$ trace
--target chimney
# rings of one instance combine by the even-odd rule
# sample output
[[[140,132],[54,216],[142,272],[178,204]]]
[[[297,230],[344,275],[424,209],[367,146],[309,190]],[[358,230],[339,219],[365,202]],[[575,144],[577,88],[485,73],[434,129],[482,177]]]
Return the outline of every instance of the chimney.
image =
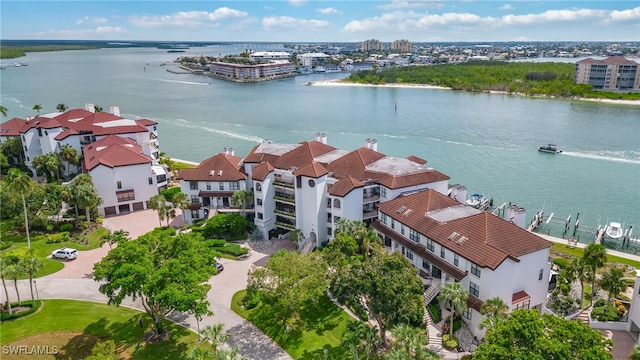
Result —
[[[224,146],[223,153],[225,155],[229,154],[228,153],[228,149],[225,147]]]
[[[377,141],[376,139],[372,139],[370,142],[370,149],[377,152]]]
[[[368,137],[365,141],[364,146],[365,147],[369,149],[371,148],[371,141]]]
[[[85,110],[90,111],[90,112],[95,113],[95,105],[90,103],[86,103],[85,106]]]
[[[231,146],[228,150],[228,154],[232,156],[234,156],[234,150]]]
[[[120,116],[120,112],[119,107],[115,106],[111,106],[110,109],[110,113],[116,116]]]
[[[314,140],[321,143],[326,144],[327,144],[327,138],[326,133],[322,132],[316,132],[315,135]]]

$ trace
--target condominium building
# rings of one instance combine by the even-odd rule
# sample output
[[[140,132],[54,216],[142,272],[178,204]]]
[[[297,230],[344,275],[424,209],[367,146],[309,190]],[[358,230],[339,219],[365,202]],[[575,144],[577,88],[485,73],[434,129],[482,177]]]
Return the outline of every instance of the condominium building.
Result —
[[[224,80],[243,82],[255,82],[295,76],[297,75],[296,69],[294,64],[288,61],[280,61],[266,64],[251,65],[219,62],[215,62],[208,64],[209,74],[210,76]]]
[[[300,66],[313,67],[319,64],[322,64],[325,60],[330,59],[330,56],[324,53],[304,53],[297,56],[300,62]]]
[[[363,42],[361,46],[361,50],[365,52],[375,50],[383,50],[383,45],[379,40],[375,39],[371,39]]]
[[[379,204],[389,201],[404,192],[430,188],[445,194],[448,189],[448,176],[426,166],[426,161],[415,156],[400,158],[385,155],[377,151],[377,140],[366,139],[364,146],[352,151],[341,150],[328,145],[326,134],[318,133],[313,141],[306,141],[296,144],[278,144],[266,141],[253,148],[243,161],[244,171],[248,176],[254,191],[255,225],[267,236],[271,237],[287,233],[293,230],[299,230],[303,236],[299,244],[299,248],[310,249],[320,246],[334,236],[337,222],[342,218],[370,223],[376,219]]]
[[[267,62],[273,60],[284,60],[289,61],[291,54],[287,52],[272,52],[264,51],[262,52],[254,52],[250,53],[249,58],[252,61],[260,61]]]
[[[402,53],[410,53],[411,51],[412,45],[410,41],[403,39],[399,39],[401,40],[396,40],[392,42],[391,49]]]
[[[513,310],[527,308],[542,310],[546,302],[550,272],[549,254],[551,243],[524,229],[495,215],[462,204],[434,189],[428,189],[399,195],[392,200],[379,204],[379,216],[372,226],[381,236],[387,249],[402,253],[417,269],[427,288],[425,295],[427,301],[435,298],[442,284],[456,281],[469,291],[468,310],[461,315],[475,336],[484,337],[484,331],[478,327],[482,319],[480,309],[485,300],[498,296]]]
[[[640,72],[638,63],[620,56],[613,56],[600,60],[589,58],[577,62],[575,66],[575,76],[574,81],[578,84],[590,84],[594,89],[613,90],[640,90]]]

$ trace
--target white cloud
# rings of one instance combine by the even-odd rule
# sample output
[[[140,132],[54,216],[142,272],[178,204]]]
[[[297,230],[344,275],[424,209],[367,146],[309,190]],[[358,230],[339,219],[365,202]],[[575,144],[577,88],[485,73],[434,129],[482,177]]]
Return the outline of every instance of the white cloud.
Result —
[[[118,36],[130,33],[120,26],[100,26],[93,29],[70,30],[66,29],[58,30],[53,29],[48,31],[35,33],[36,35],[48,38],[57,39],[96,39],[94,38],[112,39],[116,36]]]
[[[279,29],[284,30],[294,30],[303,32],[306,31],[316,31],[329,29],[332,23],[320,20],[311,20],[301,19],[285,16],[279,16],[277,17],[267,17],[263,18],[262,23],[263,27],[267,30],[275,30]]]
[[[342,12],[334,8],[328,7],[330,8],[321,8],[314,10],[317,12],[324,15],[328,15],[335,14],[342,15]]]
[[[275,9],[274,7],[267,5],[265,5],[264,8],[265,10],[269,10],[270,11]]]
[[[342,30],[345,32],[359,32],[370,31],[378,29],[389,29],[402,31],[423,30],[431,27],[456,26],[485,26],[495,24],[495,19],[490,17],[483,18],[475,14],[463,13],[430,14],[400,11],[385,13],[380,16],[363,20],[355,20],[348,23]]]
[[[205,26],[213,27],[218,26],[220,21],[238,19],[247,17],[248,13],[226,7],[221,7],[212,12],[200,11],[193,11],[179,12],[168,15],[144,16],[134,16],[129,20],[133,24],[142,27],[163,27],[167,26],[174,27],[186,27],[195,28]]]
[[[442,0],[420,1],[393,0],[391,2],[377,7],[386,11],[401,9],[413,9],[420,8],[427,9],[429,8],[434,9],[438,9],[444,7],[444,4]]]
[[[307,0],[288,0],[288,1],[292,6],[299,7],[305,5],[307,2]]]
[[[513,10],[516,8],[510,4],[504,4],[504,5],[499,7],[498,9],[501,10]]]
[[[640,7],[636,7],[636,8],[619,11],[617,10],[611,11],[607,20],[614,22],[640,21]]]
[[[84,16],[84,17],[77,20],[75,24],[81,25],[87,23],[99,24],[103,24],[107,23],[108,20],[105,18],[94,17]]]

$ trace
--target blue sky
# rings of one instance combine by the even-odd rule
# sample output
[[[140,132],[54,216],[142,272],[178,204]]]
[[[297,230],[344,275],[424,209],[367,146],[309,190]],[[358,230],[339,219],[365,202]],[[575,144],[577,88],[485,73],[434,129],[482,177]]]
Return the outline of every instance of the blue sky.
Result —
[[[0,39],[52,39],[210,41],[335,42],[358,42],[372,38],[387,42],[399,39],[405,39],[416,42],[455,41],[548,41],[565,40],[588,41],[640,41],[640,0],[614,1],[535,1],[521,0],[501,1],[481,0],[363,1],[358,0],[336,1],[305,0],[273,1],[57,1],[1,0],[0,5]]]

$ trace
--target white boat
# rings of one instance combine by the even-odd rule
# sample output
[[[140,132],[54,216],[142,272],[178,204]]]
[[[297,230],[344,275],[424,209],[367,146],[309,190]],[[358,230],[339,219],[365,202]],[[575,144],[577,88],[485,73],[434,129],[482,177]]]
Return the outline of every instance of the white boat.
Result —
[[[562,153],[562,150],[559,150],[556,144],[547,144],[547,145],[543,145],[539,147],[538,151],[548,153],[552,153],[557,154]]]
[[[611,222],[607,227],[605,232],[608,237],[612,239],[617,239],[622,237],[623,236],[623,232],[621,224],[616,222]]]
[[[467,205],[478,209],[479,208],[484,208],[488,204],[490,200],[484,196],[476,193],[471,195],[470,199],[467,199],[466,202]]]

